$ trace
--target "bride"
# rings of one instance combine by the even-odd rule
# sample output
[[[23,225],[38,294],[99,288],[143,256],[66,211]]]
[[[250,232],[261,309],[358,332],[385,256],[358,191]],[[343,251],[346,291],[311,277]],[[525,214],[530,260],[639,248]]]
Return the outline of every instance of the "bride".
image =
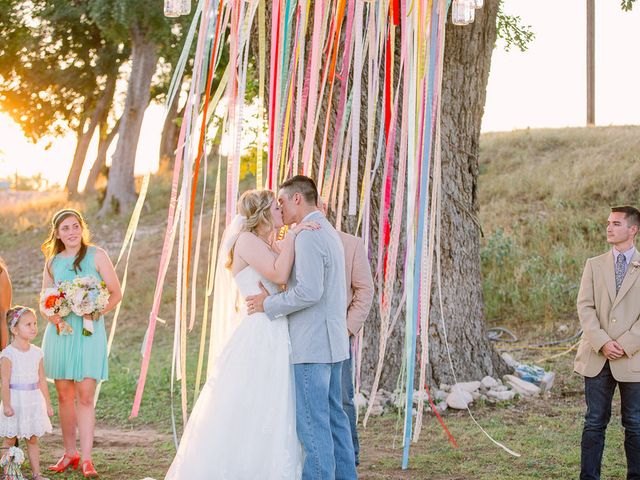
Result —
[[[296,433],[295,414],[295,398],[287,322],[286,318],[271,320],[263,313],[247,314],[244,298],[260,292],[261,283],[271,294],[288,281],[294,259],[294,243],[296,234],[303,230],[318,228],[315,223],[304,223],[289,231],[276,247],[274,242],[276,230],[283,226],[282,215],[273,191],[265,190],[249,190],[242,195],[238,204],[238,215],[225,231],[220,249],[214,294],[214,306],[209,376],[189,419],[176,455],[164,480],[215,480],[273,479],[290,480],[299,479],[301,475],[302,453]]]

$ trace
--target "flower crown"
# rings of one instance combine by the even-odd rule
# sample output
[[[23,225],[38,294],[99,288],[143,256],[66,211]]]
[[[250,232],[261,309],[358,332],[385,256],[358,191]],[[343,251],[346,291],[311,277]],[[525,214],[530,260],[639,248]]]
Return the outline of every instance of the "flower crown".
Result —
[[[9,320],[9,328],[12,328],[16,326],[19,320],[25,312],[29,311],[33,312],[33,310],[28,307],[22,307],[20,308],[14,312]]]

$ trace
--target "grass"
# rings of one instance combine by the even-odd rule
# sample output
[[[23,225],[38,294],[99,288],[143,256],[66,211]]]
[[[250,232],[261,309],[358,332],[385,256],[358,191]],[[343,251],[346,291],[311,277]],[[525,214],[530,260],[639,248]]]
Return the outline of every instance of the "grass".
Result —
[[[405,473],[399,469],[401,454],[400,440],[401,428],[397,428],[397,419],[390,415],[376,419],[372,426],[360,432],[363,442],[363,466],[359,469],[360,477],[366,479],[386,478],[427,479],[468,479],[489,480],[538,479],[542,480],[576,478],[579,471],[579,447],[583,410],[581,378],[571,373],[571,358],[566,356],[546,367],[556,370],[559,381],[549,397],[505,403],[499,406],[473,406],[473,415],[486,431],[496,439],[523,456],[519,458],[512,457],[491,443],[474,424],[466,412],[445,412],[444,421],[458,442],[459,448],[453,449],[434,417],[428,415],[418,444],[412,444],[409,468]],[[615,413],[611,421],[603,465],[603,479],[621,479],[625,477],[625,463],[621,448],[623,441],[619,414]],[[616,395],[614,412],[619,411],[619,400]]]
[[[51,219],[47,218],[48,212],[59,210],[65,206],[78,207],[77,203],[69,203],[61,192],[52,193],[48,192],[33,192],[33,195],[29,195],[28,200],[21,200],[30,192],[0,192],[0,214],[2,217],[2,223],[0,226],[0,236],[10,234],[18,234],[45,224]]]
[[[578,329],[574,306],[576,291],[584,260],[606,249],[603,227],[610,203],[638,203],[640,127],[588,129],[536,130],[484,135],[481,142],[480,215],[484,232],[482,255],[485,309],[489,323],[508,327],[522,337],[519,346],[556,337],[559,323]],[[466,412],[445,411],[444,420],[460,445],[454,450],[434,417],[426,415],[419,443],[412,444],[409,470],[400,470],[402,423],[394,413],[372,419],[367,429],[361,428],[362,462],[359,471],[361,479],[481,479],[492,480],[576,478],[579,467],[579,443],[584,406],[581,378],[572,373],[572,353],[543,366],[558,373],[551,397],[492,405],[474,405],[473,414],[480,424],[499,441],[523,455],[513,459],[486,439]],[[170,179],[154,176],[131,259],[128,284],[110,362],[110,380],[104,384],[97,410],[96,465],[103,479],[162,478],[174,454],[171,423],[170,364],[172,352],[175,270],[168,272],[160,313],[168,324],[158,324],[141,412],[136,419],[128,419],[140,369],[140,346],[146,330],[165,227]],[[14,205],[1,210],[0,253],[7,262],[13,278],[15,303],[36,305],[43,263],[38,247],[47,234],[50,215],[65,203],[55,197],[27,207]],[[75,205],[86,213],[96,244],[105,247],[114,259],[121,245],[128,218],[98,219],[96,201],[79,200]],[[616,396],[603,467],[604,479],[622,479],[626,475],[618,400]],[[42,439],[42,463],[47,466],[61,454],[60,432]],[[192,331],[188,355],[189,405],[193,405],[193,382],[199,333],[198,326]],[[558,350],[519,350],[512,355],[530,364]],[[178,433],[182,430],[178,383],[174,399]],[[206,244],[203,245],[201,265],[206,262]],[[198,280],[202,286],[206,272],[201,270]],[[66,477],[80,479],[76,472]]]
[[[487,134],[481,138],[479,191],[480,203],[480,217],[484,232],[482,247],[482,268],[484,279],[485,314],[489,323],[529,328],[531,324],[542,325],[548,334],[560,323],[573,323],[576,330],[575,301],[584,261],[608,249],[604,229],[610,206],[618,204],[640,205],[640,136],[640,127],[606,127],[587,129],[546,129]]]

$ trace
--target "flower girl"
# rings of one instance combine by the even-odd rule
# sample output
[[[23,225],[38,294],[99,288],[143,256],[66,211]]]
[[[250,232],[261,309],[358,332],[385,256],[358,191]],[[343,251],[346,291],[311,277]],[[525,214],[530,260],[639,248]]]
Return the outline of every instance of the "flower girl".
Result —
[[[26,439],[28,457],[32,470],[34,480],[45,480],[40,471],[38,438],[53,430],[49,418],[53,413],[44,373],[42,350],[30,343],[37,336],[37,319],[33,309],[16,305],[7,312],[6,319],[13,340],[0,354],[1,391],[0,436],[5,437],[3,447],[14,446],[17,437]]]

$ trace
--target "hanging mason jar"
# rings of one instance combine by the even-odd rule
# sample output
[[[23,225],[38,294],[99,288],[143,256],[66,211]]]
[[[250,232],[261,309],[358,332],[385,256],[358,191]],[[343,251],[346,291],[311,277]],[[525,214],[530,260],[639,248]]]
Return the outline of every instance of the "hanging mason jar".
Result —
[[[475,17],[476,0],[454,0],[452,6],[452,21],[454,25],[468,25],[474,21]]]
[[[164,0],[164,15],[167,17],[179,17],[182,13],[182,6],[183,0]]]
[[[191,0],[181,0],[179,1],[180,5],[180,15],[189,15],[191,11]]]

